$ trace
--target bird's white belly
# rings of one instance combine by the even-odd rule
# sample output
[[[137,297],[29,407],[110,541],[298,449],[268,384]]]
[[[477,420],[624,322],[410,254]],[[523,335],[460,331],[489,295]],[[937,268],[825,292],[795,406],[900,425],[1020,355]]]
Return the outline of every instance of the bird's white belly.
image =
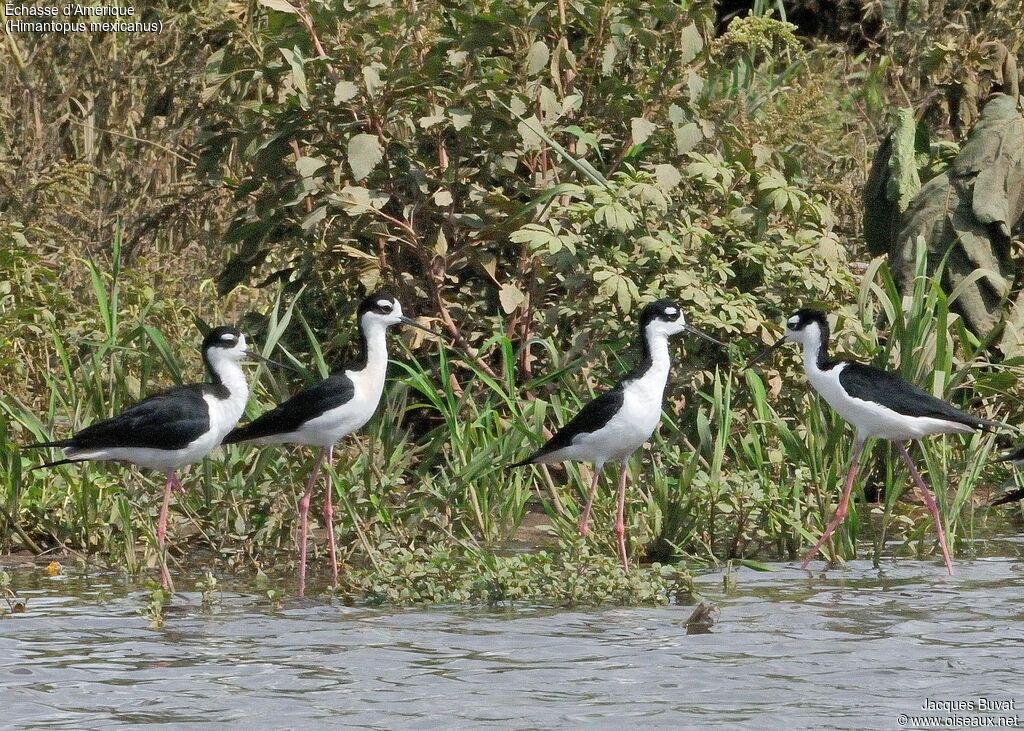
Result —
[[[873,437],[900,441],[916,439],[935,434],[974,431],[969,426],[941,419],[925,417],[914,417],[901,414],[875,402],[852,397],[841,387],[839,376],[845,365],[838,365],[829,370],[808,375],[813,387],[840,416],[854,427],[861,440]]]
[[[628,457],[649,439],[659,423],[661,414],[659,399],[657,408],[643,408],[644,402],[628,391],[624,395],[623,406],[602,428],[594,432],[580,434],[574,439],[571,449],[580,456],[576,458],[594,462],[619,461]]]
[[[135,464],[143,468],[157,470],[164,472],[178,469],[202,460],[218,445],[223,436],[219,436],[214,440],[209,433],[197,439],[180,449],[173,450],[137,447],[112,448],[68,454],[76,458],[125,461]]]
[[[287,441],[309,445],[326,447],[334,444],[346,436],[359,429],[367,423],[376,411],[383,391],[385,368],[368,368],[361,372],[348,371],[346,375],[352,380],[354,387],[353,398],[339,406],[305,422]]]
[[[357,430],[367,423],[374,413],[376,404],[368,405],[358,408],[349,402],[306,422],[286,441],[315,446],[331,446],[349,434]]]

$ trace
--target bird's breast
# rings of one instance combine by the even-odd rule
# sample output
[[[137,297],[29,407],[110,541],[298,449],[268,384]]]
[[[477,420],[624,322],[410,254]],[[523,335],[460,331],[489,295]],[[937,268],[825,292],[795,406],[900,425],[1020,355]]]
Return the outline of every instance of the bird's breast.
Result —
[[[215,438],[214,444],[219,444],[223,437],[235,427],[242,415],[248,398],[248,389],[230,391],[227,398],[220,398],[211,394],[206,394],[203,398],[207,405],[210,425],[210,435]]]
[[[623,405],[620,411],[612,421],[624,440],[642,443],[648,439],[657,427],[661,416],[665,380],[659,382],[655,379],[642,379],[629,384],[624,388]]]

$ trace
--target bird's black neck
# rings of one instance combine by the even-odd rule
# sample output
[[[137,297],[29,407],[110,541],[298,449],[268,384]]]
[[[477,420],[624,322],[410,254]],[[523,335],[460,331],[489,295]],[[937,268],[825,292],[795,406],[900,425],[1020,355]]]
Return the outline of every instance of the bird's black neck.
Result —
[[[205,368],[207,372],[209,381],[212,385],[220,387],[224,385],[221,375],[215,367],[210,356],[209,350],[203,350],[202,355]]]
[[[360,372],[370,368],[378,369],[386,366],[387,361],[386,338],[386,327],[377,322],[364,323],[361,319],[358,326],[359,340],[359,351],[356,358],[345,370]]]
[[[636,363],[621,380],[621,382],[638,380],[650,375],[658,379],[666,377],[669,367],[669,356],[667,344],[667,337],[662,333],[656,333],[641,327],[639,333],[639,357]]]
[[[830,360],[828,354],[828,350],[830,339],[830,331],[827,322],[822,322],[817,324],[817,329],[819,336],[816,343],[813,337],[804,345],[804,355],[805,365],[813,364],[818,370],[829,370],[833,364]]]
[[[366,331],[361,322],[360,323],[358,329],[359,343],[357,356],[352,363],[351,370],[361,371],[365,369],[367,365],[369,348]]]
[[[649,371],[653,364],[652,351],[645,329],[642,325],[639,330],[639,356],[637,361],[631,369],[624,375],[623,380],[634,380],[639,378]]]
[[[204,350],[202,354],[204,365],[208,373],[209,383],[212,387],[211,392],[221,400],[237,397],[243,400],[247,399],[248,389],[244,374],[238,362],[223,355],[214,355],[211,350]]]

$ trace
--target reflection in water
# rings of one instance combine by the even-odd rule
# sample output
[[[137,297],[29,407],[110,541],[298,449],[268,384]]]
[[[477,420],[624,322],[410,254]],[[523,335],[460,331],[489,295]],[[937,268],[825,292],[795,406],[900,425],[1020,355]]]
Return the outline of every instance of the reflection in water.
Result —
[[[946,577],[938,564],[901,561],[878,571],[865,562],[812,575],[784,565],[774,574],[739,569],[736,589],[723,595],[720,574],[703,576],[696,582],[716,611],[710,632],[692,634],[688,621],[694,608],[571,610],[376,610],[294,600],[276,614],[256,595],[226,594],[212,613],[201,609],[198,594],[177,594],[163,630],[152,631],[138,614],[147,597],[109,577],[42,579],[27,589],[22,571],[16,587],[29,601],[27,613],[0,618],[0,726],[86,728],[132,727],[151,724],[310,728],[344,726],[425,728],[492,725],[512,728],[619,727],[624,719],[649,727],[805,728],[896,728],[899,713],[918,714],[925,699],[1013,698],[1024,709],[1024,609],[1021,562],[1003,558],[957,563],[957,576]]]

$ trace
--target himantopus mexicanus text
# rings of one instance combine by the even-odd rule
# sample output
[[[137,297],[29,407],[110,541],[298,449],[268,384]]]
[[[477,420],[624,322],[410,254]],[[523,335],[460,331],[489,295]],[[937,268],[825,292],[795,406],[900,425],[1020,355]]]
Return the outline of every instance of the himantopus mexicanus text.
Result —
[[[157,541],[162,552],[164,548],[171,489],[183,489],[175,471],[205,458],[235,425],[243,412],[249,393],[246,378],[238,363],[245,357],[266,360],[246,347],[245,336],[234,327],[222,326],[210,331],[202,343],[202,356],[210,378],[208,383],[182,385],[151,396],[125,410],[113,418],[90,425],[69,438],[30,445],[26,448],[58,447],[64,451],[65,459],[43,464],[40,468],[87,461],[110,460],[131,463],[140,467],[164,472],[166,478],[163,500],[157,527]],[[170,578],[165,559],[161,559],[161,581],[164,588],[170,589]]]
[[[687,331],[721,346],[720,342],[688,325],[678,305],[666,298],[644,306],[640,316],[640,362],[611,389],[593,399],[542,447],[526,458],[512,465],[516,467],[531,464],[552,464],[567,461],[581,461],[593,464],[593,475],[586,504],[579,522],[579,534],[584,537],[588,532],[588,523],[601,471],[607,461],[621,462],[617,499],[617,515],[614,527],[619,554],[624,570],[628,571],[628,555],[626,549],[624,519],[627,466],[629,456],[651,437],[661,418],[663,394],[670,366],[668,337]]]
[[[894,442],[934,520],[938,539],[948,573],[953,574],[949,551],[936,502],[911,460],[903,442],[937,434],[967,433],[1005,426],[999,422],[981,418],[965,412],[905,381],[895,374],[852,360],[832,360],[828,357],[829,327],[825,313],[812,309],[800,309],[787,320],[785,333],[779,341],[748,362],[748,368],[788,341],[802,345],[804,370],[812,386],[839,415],[855,428],[855,447],[841,499],[835,514],[821,537],[802,563],[802,569],[806,567],[846,514],[861,452],[867,438],[876,437]]]
[[[358,327],[361,344],[360,360],[298,393],[272,410],[229,433],[224,439],[225,444],[251,441],[262,445],[287,443],[313,446],[319,449],[299,503],[300,521],[299,595],[304,595],[308,514],[312,490],[324,461],[331,463],[334,443],[362,427],[373,415],[381,398],[388,362],[386,331],[389,326],[401,323],[432,332],[404,315],[400,303],[388,294],[378,293],[364,299],[358,310]],[[337,587],[338,575],[333,524],[332,487],[328,473],[324,514],[328,538],[333,585]]]

